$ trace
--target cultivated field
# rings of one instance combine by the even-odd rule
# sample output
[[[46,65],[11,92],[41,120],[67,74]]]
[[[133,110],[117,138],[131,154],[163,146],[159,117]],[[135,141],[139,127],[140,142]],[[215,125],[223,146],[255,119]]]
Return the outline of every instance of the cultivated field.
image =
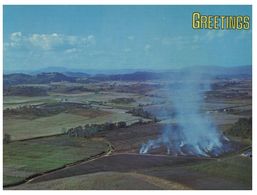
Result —
[[[4,169],[4,185],[16,183],[22,181],[30,176],[41,173],[61,167],[67,164],[86,159],[101,154],[107,153],[110,149],[108,143],[102,140],[98,140],[78,138],[72,138],[72,139],[67,136],[54,136],[54,137],[12,142],[12,143],[4,145],[3,155]]]
[[[109,122],[113,122],[124,121],[129,124],[138,121],[140,118],[124,112],[122,113],[111,110],[109,111],[99,111],[97,116],[93,117],[91,116],[93,111],[84,111],[78,114],[70,113],[62,113],[55,115],[47,117],[42,117],[34,119],[33,120],[14,117],[4,117],[4,133],[10,134],[12,140],[18,140],[31,138],[36,137],[46,136],[64,133],[67,129],[81,125],[83,126],[87,124],[99,124]]]

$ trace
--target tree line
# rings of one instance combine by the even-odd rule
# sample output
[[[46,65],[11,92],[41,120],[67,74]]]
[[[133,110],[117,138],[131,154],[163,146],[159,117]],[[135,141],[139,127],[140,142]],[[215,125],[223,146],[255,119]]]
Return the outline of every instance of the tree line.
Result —
[[[96,133],[100,131],[113,130],[121,128],[125,128],[129,127],[133,125],[149,123],[150,122],[143,122],[143,121],[141,118],[139,121],[130,125],[127,125],[127,123],[123,121],[122,121],[115,123],[94,124],[87,124],[83,126],[79,126],[72,128],[69,129],[65,132],[68,136],[73,137],[89,137],[96,134]]]

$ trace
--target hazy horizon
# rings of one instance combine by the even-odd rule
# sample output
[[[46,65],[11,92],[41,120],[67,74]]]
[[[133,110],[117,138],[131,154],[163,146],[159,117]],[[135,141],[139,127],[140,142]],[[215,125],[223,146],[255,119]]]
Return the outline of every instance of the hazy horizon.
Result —
[[[237,68],[241,68],[252,67],[252,65],[240,65],[232,67],[220,66],[195,66],[183,67],[175,68],[163,69],[159,69],[135,68],[127,69],[129,68],[113,69],[101,69],[103,70],[95,69],[87,69],[69,68],[61,66],[51,66],[43,68],[28,70],[14,70],[8,71],[10,70],[4,70],[4,74],[13,74],[17,73],[30,74],[37,74],[45,72],[57,72],[62,73],[73,72],[93,74],[122,74],[140,72],[148,72],[159,73],[163,73],[171,71],[178,71],[192,69],[198,69],[198,70],[202,68],[206,70],[206,69],[211,68],[218,70],[216,69],[228,69],[233,68],[231,69]]]

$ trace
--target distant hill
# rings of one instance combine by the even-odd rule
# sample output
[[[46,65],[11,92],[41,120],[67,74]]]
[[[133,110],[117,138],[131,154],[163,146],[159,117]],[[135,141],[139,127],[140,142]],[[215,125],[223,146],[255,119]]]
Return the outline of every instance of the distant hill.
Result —
[[[63,74],[70,77],[90,77],[90,74],[89,74],[82,72],[64,72]]]
[[[189,73],[195,73],[196,75],[200,74],[203,76],[209,77],[228,78],[232,77],[237,78],[251,78],[252,76],[252,66],[246,66],[230,67],[208,66],[192,66],[194,67],[184,68],[178,71],[167,70],[166,72],[149,72],[143,71],[125,74],[116,74],[112,75],[100,74],[90,77],[90,79],[95,80],[101,81],[108,80],[132,81],[141,81],[158,79],[167,78],[177,79],[181,78],[181,75]]]
[[[33,75],[25,74],[21,73],[9,74],[4,75],[4,87],[12,85],[23,84],[44,84],[52,82],[58,82],[62,81],[73,82],[84,82],[107,81],[141,81],[171,78],[175,80],[181,78],[181,75],[187,73],[194,73],[204,75],[207,77],[226,78],[252,78],[252,66],[225,67],[211,66],[191,66],[193,67],[184,68],[179,71],[178,70],[174,71],[170,70],[164,72],[143,71],[139,71],[131,73],[121,74],[102,74],[90,75],[86,73],[82,72],[67,72],[63,73],[57,72],[44,72],[39,74]]]
[[[29,75],[21,73],[16,73],[12,74],[4,75],[3,78],[4,86],[13,85],[26,83],[33,78],[31,75]]]
[[[5,88],[7,86],[21,84],[44,84],[52,82],[58,82],[63,81],[74,82],[75,80],[74,78],[70,77],[67,76],[61,73],[55,72],[51,72],[53,73],[42,73],[35,75],[30,75],[21,73],[17,73],[13,74],[4,75],[3,80],[4,80],[4,84]]]
[[[118,74],[110,75],[100,74],[90,77],[90,79],[101,81],[112,80],[119,81],[117,80],[124,81],[140,81],[151,80],[160,79],[165,75],[164,73],[146,72],[133,72],[135,73],[123,74]]]
[[[47,90],[41,87],[37,87],[23,86],[13,86],[6,88],[4,91],[4,95],[7,96],[27,96],[31,97],[36,96],[46,96],[48,95]]]
[[[65,75],[61,73],[55,72],[51,72],[49,73],[42,73],[35,76],[36,78],[35,77],[35,82],[43,83],[56,82],[65,81],[74,82],[75,80],[75,79]]]

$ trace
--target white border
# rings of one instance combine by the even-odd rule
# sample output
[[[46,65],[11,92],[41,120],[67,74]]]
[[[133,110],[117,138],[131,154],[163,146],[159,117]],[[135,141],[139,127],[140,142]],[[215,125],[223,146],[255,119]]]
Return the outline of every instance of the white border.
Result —
[[[256,58],[256,40],[255,36],[256,34],[256,7],[256,1],[252,0],[208,0],[203,1],[201,0],[171,0],[167,1],[163,0],[123,0],[101,0],[71,0],[73,1],[67,0],[39,0],[35,1],[31,0],[1,0],[0,16],[1,18],[0,23],[3,28],[3,5],[64,5],[97,5],[101,4],[106,5],[112,5],[116,4],[121,5],[146,5],[144,4],[153,5],[252,5],[252,27],[253,31],[252,52],[253,82],[253,189],[252,191],[206,191],[46,191],[5,191],[7,190],[1,192],[8,194],[10,193],[29,194],[40,193],[38,194],[53,193],[60,193],[64,194],[71,193],[79,193],[77,194],[91,193],[95,194],[102,193],[106,194],[121,193],[127,194],[134,193],[139,194],[140,192],[149,194],[148,195],[157,193],[166,194],[172,194],[176,193],[187,194],[187,193],[194,194],[204,194],[208,193],[213,194],[221,193],[222,194],[233,193],[233,195],[241,193],[248,194],[256,193],[256,179],[254,176],[256,172],[256,166],[254,166],[256,163],[255,156],[257,155],[256,150],[256,135],[255,130],[257,129],[256,116],[256,104],[254,100],[254,97],[256,97],[256,84],[257,80],[256,75],[256,64],[255,66]],[[0,31],[2,45],[0,49],[0,54],[1,66],[3,66],[3,30]],[[3,81],[1,76],[0,82],[1,90],[1,104],[0,106],[2,111],[3,108],[3,90],[2,85]],[[1,140],[0,148],[1,152],[1,165],[3,168],[2,145],[2,137]],[[1,111],[0,122],[2,128],[3,126],[2,113]],[[2,179],[2,167],[1,169],[1,181],[0,185],[3,186]],[[0,74],[3,75],[3,67],[0,68]]]

